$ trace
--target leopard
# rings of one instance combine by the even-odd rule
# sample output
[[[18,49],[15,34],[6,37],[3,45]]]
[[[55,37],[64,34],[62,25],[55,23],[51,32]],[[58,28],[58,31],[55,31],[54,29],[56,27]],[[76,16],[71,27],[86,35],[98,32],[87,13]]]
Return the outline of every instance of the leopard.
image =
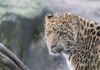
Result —
[[[48,50],[50,54],[55,56],[62,55],[64,56],[70,70],[100,70],[100,27],[99,23],[96,22],[74,13],[66,12],[64,13],[58,14],[50,13],[46,14],[45,19],[44,29],[45,39]]]

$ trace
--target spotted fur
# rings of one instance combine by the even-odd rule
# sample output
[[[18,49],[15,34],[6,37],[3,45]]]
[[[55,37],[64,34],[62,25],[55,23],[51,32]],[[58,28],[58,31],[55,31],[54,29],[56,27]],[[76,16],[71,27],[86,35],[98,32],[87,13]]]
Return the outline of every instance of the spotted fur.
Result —
[[[46,23],[45,24],[45,35],[47,46],[49,50],[49,52],[55,55],[58,54],[64,54],[65,57],[69,64],[69,66],[70,70],[100,70],[100,25],[99,25],[95,22],[89,20],[83,17],[79,16],[75,14],[69,13],[64,13],[60,15],[51,14],[47,14],[45,18]]]

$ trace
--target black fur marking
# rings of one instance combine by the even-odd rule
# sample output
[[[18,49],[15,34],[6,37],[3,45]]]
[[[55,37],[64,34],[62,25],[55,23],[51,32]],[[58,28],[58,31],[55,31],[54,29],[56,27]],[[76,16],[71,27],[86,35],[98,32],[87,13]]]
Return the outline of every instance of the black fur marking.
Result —
[[[89,23],[87,23],[87,28],[89,25]]]
[[[100,26],[97,26],[96,29],[99,30],[100,28]]]
[[[87,33],[87,29],[85,29],[84,35],[88,34]]]
[[[90,27],[94,27],[94,25],[92,24],[90,24]]]
[[[83,22],[84,26],[86,23],[85,19]]]
[[[100,31],[98,31],[97,34],[97,36],[100,36]]]
[[[81,27],[82,31],[84,28],[82,24]]]
[[[90,33],[94,31],[94,29],[90,29]]]
[[[94,31],[93,30],[92,35],[95,35],[96,32]]]

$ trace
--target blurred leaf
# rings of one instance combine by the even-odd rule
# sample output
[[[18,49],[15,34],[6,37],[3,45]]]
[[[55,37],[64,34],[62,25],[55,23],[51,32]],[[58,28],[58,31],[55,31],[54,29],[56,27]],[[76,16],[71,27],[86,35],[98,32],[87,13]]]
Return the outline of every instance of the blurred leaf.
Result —
[[[8,0],[10,1],[6,0],[0,0],[0,8],[1,12],[0,10],[0,15],[3,14],[4,14],[8,12],[17,14],[21,15],[25,17],[32,18],[36,17],[38,14],[39,16],[45,6],[42,2],[43,1],[37,0]]]

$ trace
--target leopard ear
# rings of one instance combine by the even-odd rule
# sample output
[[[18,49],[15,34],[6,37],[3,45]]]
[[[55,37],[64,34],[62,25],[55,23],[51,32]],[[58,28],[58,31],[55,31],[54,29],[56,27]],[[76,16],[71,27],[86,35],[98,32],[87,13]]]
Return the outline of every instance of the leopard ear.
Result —
[[[45,19],[50,19],[54,16],[53,15],[52,13],[48,13],[47,15],[46,13]]]
[[[53,17],[53,14],[52,13],[48,13],[47,15],[46,13],[46,18],[48,18],[49,19]]]
[[[51,13],[47,13],[49,14],[46,14],[45,19],[46,24],[53,16],[53,14]]]

